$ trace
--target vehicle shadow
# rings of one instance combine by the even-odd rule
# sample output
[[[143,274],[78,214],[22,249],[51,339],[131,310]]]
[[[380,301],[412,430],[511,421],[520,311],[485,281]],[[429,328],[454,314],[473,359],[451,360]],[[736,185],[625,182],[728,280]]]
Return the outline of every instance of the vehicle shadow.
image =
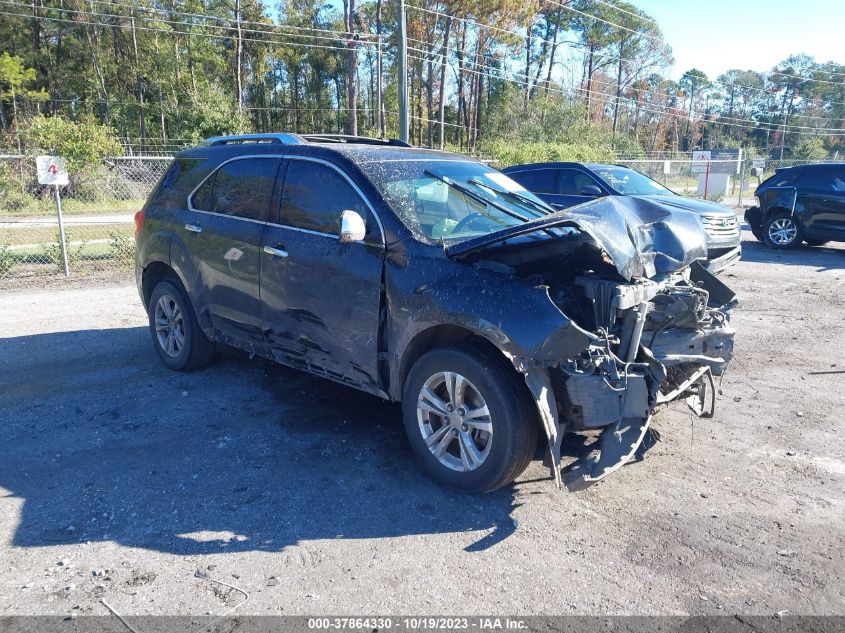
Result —
[[[789,264],[815,267],[819,272],[840,269],[845,267],[845,249],[835,243],[824,246],[818,246],[812,247],[805,245],[793,250],[777,250],[769,247],[753,238],[749,232],[748,237],[743,233],[742,250],[742,260],[747,262]]]
[[[278,551],[291,544],[322,539],[363,539],[425,534],[471,532],[479,538],[464,549],[476,552],[493,546],[515,531],[511,513],[516,506],[513,487],[485,496],[464,496],[440,487],[421,472],[405,439],[398,406],[348,388],[234,352],[224,354],[213,366],[190,373],[175,373],[164,369],[152,349],[146,327],[56,333],[0,339],[0,488],[8,490],[0,505],[5,516],[20,515],[10,539],[18,548],[111,540],[124,545],[182,555],[242,551]]]

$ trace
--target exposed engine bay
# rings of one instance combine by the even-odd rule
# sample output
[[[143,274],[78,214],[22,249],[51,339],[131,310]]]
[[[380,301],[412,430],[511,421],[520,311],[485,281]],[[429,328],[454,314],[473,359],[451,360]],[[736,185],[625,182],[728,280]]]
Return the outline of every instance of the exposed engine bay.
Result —
[[[722,376],[732,356],[734,331],[729,322],[730,312],[737,304],[734,293],[697,261],[706,255],[705,235],[686,213],[666,211],[665,207],[601,201],[572,209],[567,223],[554,226],[568,228],[556,238],[501,245],[478,254],[477,266],[506,266],[510,273],[546,291],[559,310],[589,336],[587,346],[575,357],[555,357],[552,344],[526,357],[513,360],[535,398],[548,440],[551,467],[559,487],[564,483],[571,490],[580,490],[606,477],[631,459],[645,438],[656,406],[682,399],[698,417],[711,417],[715,406],[714,376]],[[561,474],[561,442],[566,433],[599,430],[597,447],[588,458],[574,462]]]

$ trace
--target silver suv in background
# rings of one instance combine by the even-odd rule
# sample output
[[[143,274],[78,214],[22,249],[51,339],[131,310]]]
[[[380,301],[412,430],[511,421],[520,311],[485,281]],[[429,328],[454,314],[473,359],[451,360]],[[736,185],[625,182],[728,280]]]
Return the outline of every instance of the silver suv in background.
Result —
[[[695,213],[700,218],[707,236],[707,268],[712,272],[719,272],[739,261],[741,254],[740,224],[734,211],[728,207],[709,201],[683,197],[637,171],[622,166],[599,164],[586,164],[571,162],[551,162],[518,165],[502,169],[507,175],[556,209],[565,209],[603,196],[624,196],[648,199],[671,207]]]

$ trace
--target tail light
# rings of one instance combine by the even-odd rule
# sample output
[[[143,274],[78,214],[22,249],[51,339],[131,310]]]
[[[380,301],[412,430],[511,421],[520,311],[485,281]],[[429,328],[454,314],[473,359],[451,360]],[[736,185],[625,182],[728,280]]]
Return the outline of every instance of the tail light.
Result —
[[[141,230],[143,226],[144,220],[145,215],[143,209],[137,212],[134,216],[135,228],[135,239],[137,240]]]

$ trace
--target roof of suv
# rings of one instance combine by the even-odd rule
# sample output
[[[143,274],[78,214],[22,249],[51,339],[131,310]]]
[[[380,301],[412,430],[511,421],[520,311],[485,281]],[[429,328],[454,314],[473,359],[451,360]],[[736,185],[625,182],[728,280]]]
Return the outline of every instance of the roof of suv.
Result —
[[[800,165],[796,165],[777,167],[775,171],[788,170],[797,170],[821,168],[838,167],[845,168],[845,162],[825,162],[821,163],[811,163]]]
[[[317,156],[332,153],[342,156],[355,163],[397,160],[430,159],[469,161],[473,159],[451,153],[414,147],[400,141],[383,139],[375,139],[332,135],[257,134],[234,137],[214,137],[197,146],[180,151],[176,156],[180,158],[191,158],[234,157],[243,155],[280,154],[305,155]]]

